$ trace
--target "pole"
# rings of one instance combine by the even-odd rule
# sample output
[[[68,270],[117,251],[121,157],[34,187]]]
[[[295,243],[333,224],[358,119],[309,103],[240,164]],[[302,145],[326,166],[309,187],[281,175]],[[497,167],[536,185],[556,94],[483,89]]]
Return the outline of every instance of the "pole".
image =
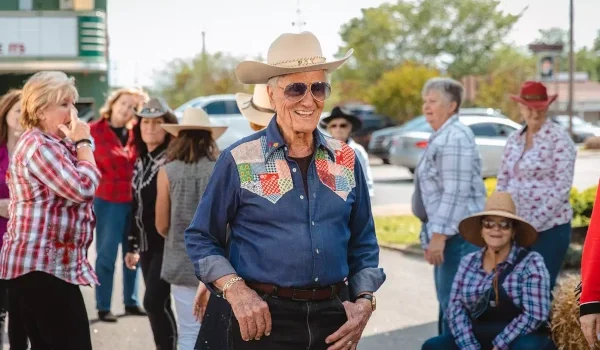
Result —
[[[574,53],[574,0],[570,0],[570,28],[569,35],[570,35],[569,42],[569,92],[568,103],[569,125],[569,132],[572,138],[573,134],[573,127],[574,99],[574,64],[575,66],[574,58],[575,60]]]

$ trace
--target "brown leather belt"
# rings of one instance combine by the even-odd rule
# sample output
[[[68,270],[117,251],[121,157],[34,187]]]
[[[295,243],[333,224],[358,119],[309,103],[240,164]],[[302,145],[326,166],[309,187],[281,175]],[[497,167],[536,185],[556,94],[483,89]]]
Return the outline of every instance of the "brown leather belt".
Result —
[[[269,295],[274,297],[294,300],[295,301],[321,301],[331,299],[337,296],[342,289],[346,287],[345,281],[330,286],[313,289],[302,289],[287,287],[281,287],[271,284],[258,283],[250,282],[246,282],[249,287],[257,292]]]

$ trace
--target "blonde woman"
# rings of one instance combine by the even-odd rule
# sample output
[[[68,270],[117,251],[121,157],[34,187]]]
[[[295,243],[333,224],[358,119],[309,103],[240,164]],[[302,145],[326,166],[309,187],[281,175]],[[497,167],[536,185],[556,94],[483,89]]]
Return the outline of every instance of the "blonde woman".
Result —
[[[7,176],[7,181],[11,196],[8,226],[0,256],[0,279],[11,280],[11,287],[18,299],[18,306],[33,349],[92,349],[86,308],[79,286],[84,285],[90,286],[98,283],[95,273],[87,258],[87,251],[93,239],[94,224],[93,199],[101,176],[94,159],[89,126],[77,118],[75,106],[78,94],[73,81],[61,72],[38,72],[28,80],[23,89],[21,123],[25,131],[18,142],[14,151]]]
[[[101,118],[90,125],[91,134],[94,139],[96,148],[94,154],[102,177],[94,201],[94,208],[97,220],[96,231],[96,246],[97,256],[95,268],[101,285],[96,287],[96,307],[98,311],[98,319],[105,322],[117,322],[117,318],[111,313],[111,303],[115,265],[119,245],[122,246],[123,258],[126,253],[128,231],[130,230],[132,193],[131,188],[133,173],[133,167],[136,157],[133,131],[127,128],[127,124],[133,119],[135,109],[138,105],[142,95],[138,90],[130,89],[119,89],[111,94],[104,105],[100,110]],[[139,306],[137,284],[137,270],[123,268],[123,297],[126,315],[146,315]]]

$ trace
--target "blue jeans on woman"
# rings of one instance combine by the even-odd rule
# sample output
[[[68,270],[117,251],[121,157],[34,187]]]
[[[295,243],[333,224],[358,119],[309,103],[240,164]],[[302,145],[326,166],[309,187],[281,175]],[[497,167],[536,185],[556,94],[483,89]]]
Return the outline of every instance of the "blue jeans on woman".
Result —
[[[517,337],[510,345],[508,349],[515,350],[554,350],[556,347],[547,334],[539,333],[532,333]],[[427,340],[423,345],[421,350],[460,350],[456,344],[454,338],[451,334],[446,334]],[[491,350],[493,346],[482,346],[482,350]]]
[[[540,253],[544,259],[544,262],[548,270],[550,277],[550,290],[554,288],[556,281],[568,249],[571,239],[571,222],[569,222],[541,232],[540,231],[537,241],[532,245],[531,250]]]
[[[94,198],[94,209],[96,216],[96,246],[97,256],[95,268],[99,281],[100,285],[96,286],[96,307],[98,311],[110,311],[113,286],[113,279],[118,250],[120,243],[122,248],[123,290],[124,305],[132,307],[139,306],[137,283],[137,270],[131,270],[126,267],[124,261],[128,245],[127,235],[131,224],[131,203],[119,203],[106,201],[99,198]]]
[[[440,306],[439,310],[438,329],[439,334],[450,334],[448,323],[444,315],[448,307],[452,284],[462,257],[470,253],[478,250],[478,247],[467,242],[458,234],[447,239],[445,244],[444,255],[444,262],[440,265],[434,267],[434,278],[437,296]]]

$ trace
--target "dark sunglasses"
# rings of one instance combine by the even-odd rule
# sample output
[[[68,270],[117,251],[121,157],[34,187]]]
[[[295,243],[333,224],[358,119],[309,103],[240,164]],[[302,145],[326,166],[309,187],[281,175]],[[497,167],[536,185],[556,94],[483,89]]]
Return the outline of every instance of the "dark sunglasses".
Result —
[[[512,223],[509,221],[503,220],[498,222],[490,220],[484,219],[482,222],[484,228],[489,229],[497,228],[501,230],[508,230],[512,228]]]
[[[324,82],[314,82],[309,84],[301,82],[291,83],[284,88],[283,87],[285,97],[292,102],[297,102],[303,99],[306,95],[309,89],[313,98],[318,101],[321,102],[325,101],[331,94],[331,87],[328,83]]]
[[[349,127],[349,124],[345,123],[341,123],[343,124],[332,124],[327,127],[329,127],[333,129],[339,128],[343,128],[344,129]]]

